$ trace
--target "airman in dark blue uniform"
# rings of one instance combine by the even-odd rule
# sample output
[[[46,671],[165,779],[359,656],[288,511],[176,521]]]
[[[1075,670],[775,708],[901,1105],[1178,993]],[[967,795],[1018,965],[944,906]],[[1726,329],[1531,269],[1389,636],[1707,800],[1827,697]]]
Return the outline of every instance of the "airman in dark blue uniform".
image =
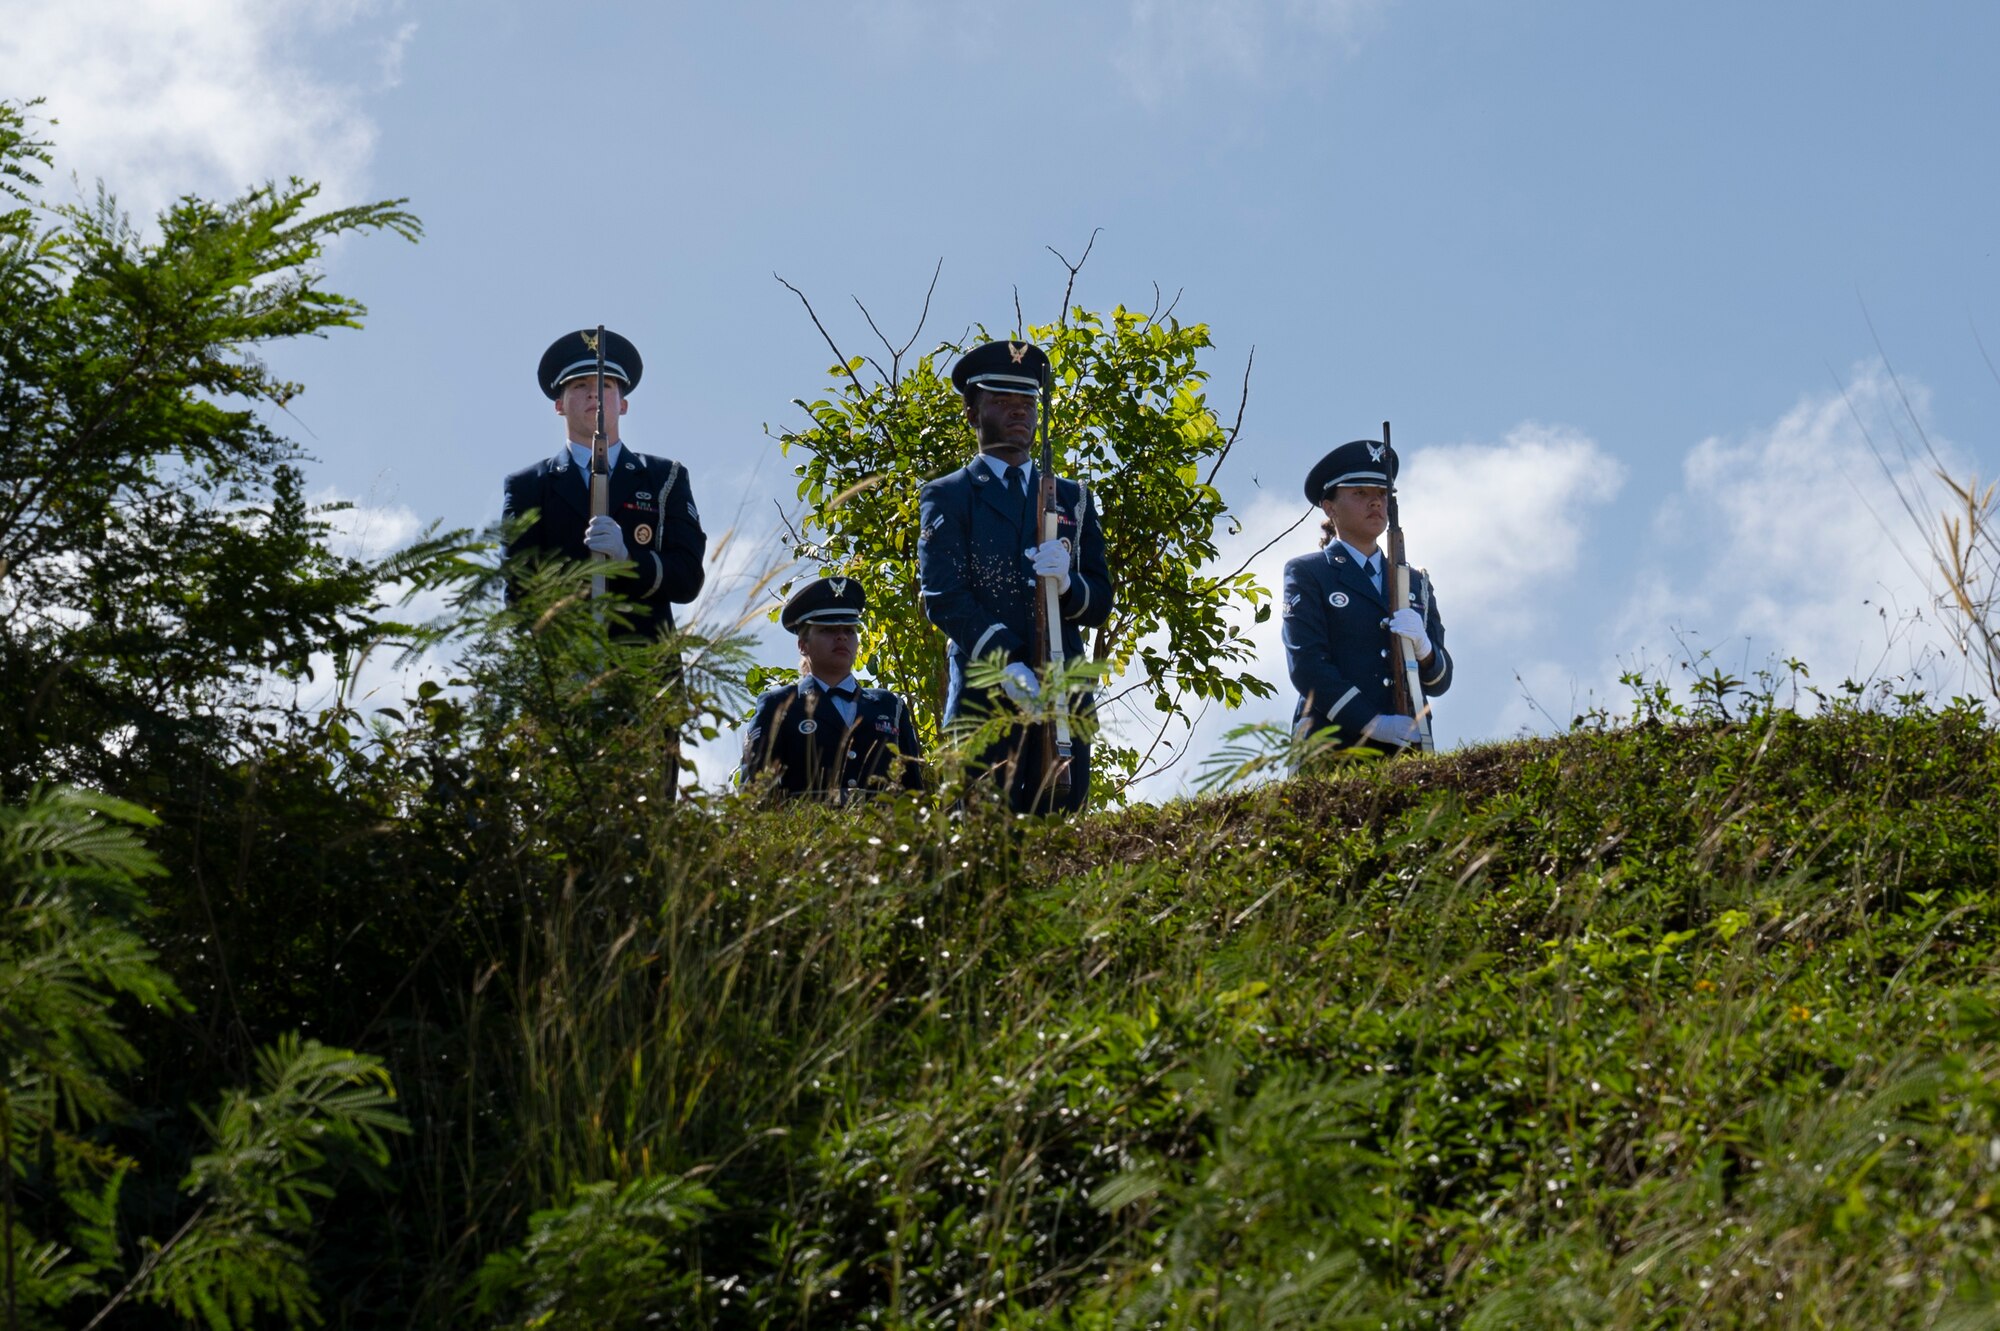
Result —
[[[1035,604],[1040,576],[1060,578],[1060,633],[1066,660],[1084,660],[1083,630],[1103,625],[1112,609],[1114,593],[1096,508],[1086,488],[1074,480],[1057,478],[1058,538],[1042,542],[1038,467],[1030,456],[1047,355],[1030,342],[987,342],[960,358],[952,372],[981,451],[967,466],[930,482],[921,490],[918,568],[926,616],[947,635],[948,689],[943,721],[989,715],[996,701],[967,683],[967,663],[994,655],[1007,665],[1003,688],[1016,702],[1026,702],[1040,691],[1033,660]],[[1018,727],[980,759],[1006,782],[1010,806],[1018,811],[1060,812],[1083,808],[1090,778],[1090,744],[1079,736],[1074,743],[1069,795],[1058,799],[1045,770],[1041,726]],[[1070,701],[1073,715],[1089,718],[1095,701],[1087,692]]]
[[[1331,730],[1342,745],[1366,744],[1384,751],[1399,751],[1418,741],[1417,721],[1394,712],[1393,676],[1398,664],[1396,637],[1407,638],[1416,648],[1421,683],[1427,700],[1448,691],[1454,667],[1444,645],[1444,630],[1426,573],[1412,569],[1411,606],[1391,614],[1383,555],[1377,544],[1387,525],[1386,501],[1397,470],[1396,456],[1386,443],[1361,439],[1336,448],[1315,465],[1305,483],[1306,496],[1327,515],[1320,552],[1288,561],[1283,572],[1283,635],[1290,679],[1300,695],[1294,714],[1294,733],[1301,737]]]
[[[890,789],[919,790],[924,782],[920,747],[906,702],[892,691],[858,687],[852,673],[866,598],[858,579],[825,576],[805,585],[788,600],[781,614],[781,626],[796,634],[804,668],[799,682],[762,695],[746,733],[737,783],[746,789],[762,788],[782,796],[845,803]]]
[[[673,628],[672,603],[693,601],[703,586],[706,542],[685,469],[676,461],[627,449],[620,440],[619,423],[644,369],[638,351],[624,336],[605,331],[604,429],[609,446],[610,516],[589,517],[591,448],[597,408],[595,332],[575,332],[557,339],[541,357],[536,381],[567,425],[567,446],[555,455],[506,477],[502,516],[511,521],[533,513],[534,520],[508,542],[504,553],[509,560],[532,550],[582,561],[597,552],[634,565],[632,572],[607,579],[607,591],[640,604],[645,614],[639,628],[656,634]]]

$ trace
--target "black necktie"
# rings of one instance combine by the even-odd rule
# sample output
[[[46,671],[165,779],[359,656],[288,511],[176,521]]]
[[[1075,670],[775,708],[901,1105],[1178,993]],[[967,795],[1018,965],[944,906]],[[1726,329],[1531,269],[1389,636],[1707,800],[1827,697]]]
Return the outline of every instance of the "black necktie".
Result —
[[[855,701],[858,695],[858,686],[851,684],[840,687],[827,688],[823,690],[830,696],[841,701],[850,703]]]
[[[1006,470],[1006,483],[1009,495],[1018,502],[1025,497],[1025,483],[1023,469],[1018,465],[1011,465]]]

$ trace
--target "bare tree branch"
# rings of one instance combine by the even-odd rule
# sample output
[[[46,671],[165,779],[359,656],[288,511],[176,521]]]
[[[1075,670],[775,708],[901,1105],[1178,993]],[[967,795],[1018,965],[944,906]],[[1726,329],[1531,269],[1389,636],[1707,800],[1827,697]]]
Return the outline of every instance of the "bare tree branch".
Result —
[[[778,510],[779,520],[787,536],[791,541],[795,550],[802,550],[809,547],[810,543],[805,540],[793,525],[790,515],[786,513],[779,501],[775,497],[772,501],[774,506]]]
[[[1238,410],[1233,424],[1227,432],[1225,444],[1217,456],[1204,483],[1212,486],[1220,467],[1229,454],[1239,434],[1247,405],[1248,387],[1254,360],[1255,349],[1253,344],[1248,355],[1240,393]]]
[[[927,290],[919,320],[909,339],[893,353],[895,360],[899,363],[902,356],[907,353],[915,343],[927,321],[929,311],[942,266],[942,255],[934,267],[933,275]]]
[[[899,358],[895,348],[882,332],[863,302],[856,296],[850,297],[863,314],[871,330],[889,353],[891,368],[887,370],[871,356],[866,361],[890,387],[893,395],[899,374]]]
[[[1309,510],[1285,530],[1254,552],[1233,572],[1225,576],[1221,581],[1225,581],[1242,573],[1257,558],[1276,544],[1287,537],[1318,510]]]
[[[857,394],[865,397],[866,391],[848,366],[848,359],[841,351],[819,318],[809,300],[801,290],[774,272],[774,278],[801,301],[813,322],[834,355],[839,366],[847,375]]]
[[[1066,328],[1071,299],[1078,272],[1087,260],[1097,236],[1103,228],[1098,227],[1093,230],[1083,253],[1075,263],[1071,263],[1063,254],[1052,246],[1045,246],[1068,269],[1068,277],[1059,314],[1058,326]]]
[[[1176,751],[1175,756],[1158,766],[1149,770],[1142,769],[1164,736],[1169,718],[1162,725],[1153,743],[1139,759],[1135,773],[1121,789],[1166,772],[1185,758],[1190,749],[1185,743]],[[1188,725],[1188,733],[1190,738],[1212,703],[1205,700],[1200,710]]]

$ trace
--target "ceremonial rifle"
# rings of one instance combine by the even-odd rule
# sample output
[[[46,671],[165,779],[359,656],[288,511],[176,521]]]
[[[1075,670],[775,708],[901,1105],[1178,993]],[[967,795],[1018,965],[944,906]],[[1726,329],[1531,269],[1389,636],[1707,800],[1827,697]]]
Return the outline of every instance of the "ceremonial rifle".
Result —
[[[603,396],[605,377],[604,326],[599,324],[595,337],[588,340],[590,348],[595,352],[596,413],[592,447],[590,491],[590,515],[592,519],[609,515],[609,484],[608,445],[605,434]],[[605,576],[601,572],[593,574],[591,582],[591,598],[596,599],[605,596]],[[598,563],[608,562],[609,554],[593,553],[593,560]]]
[[[1395,706],[1398,713],[1416,718],[1419,729],[1419,746],[1423,752],[1434,752],[1434,745],[1428,708],[1423,695],[1420,671],[1414,644],[1402,636],[1390,633],[1391,642],[1397,651],[1400,668],[1393,672]],[[1410,588],[1411,571],[1406,561],[1393,473],[1386,497],[1388,524],[1387,571],[1392,613],[1411,607]],[[1382,429],[1385,456],[1394,458],[1389,423],[1385,420]]]
[[[1035,618],[1037,671],[1054,675],[1060,688],[1065,664],[1060,612],[1061,578],[1057,575],[1041,578]],[[1059,505],[1049,427],[1052,370],[1046,362],[1042,368],[1039,419],[1042,452],[1040,486],[1041,542],[1059,539]],[[1072,737],[1070,730],[1066,688],[1060,697],[1053,725],[1043,727],[1044,788],[1052,788],[1057,798],[1066,800],[1071,790]]]

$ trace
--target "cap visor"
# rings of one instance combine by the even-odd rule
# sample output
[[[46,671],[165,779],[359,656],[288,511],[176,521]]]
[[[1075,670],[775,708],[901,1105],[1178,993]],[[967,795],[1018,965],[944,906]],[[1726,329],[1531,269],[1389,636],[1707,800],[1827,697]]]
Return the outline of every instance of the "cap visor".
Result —
[[[1021,376],[993,374],[971,376],[967,380],[967,386],[980,388],[987,391],[1039,397],[1040,385],[1037,380]]]
[[[587,360],[571,364],[559,372],[553,380],[554,385],[559,387],[567,382],[595,374],[597,362],[592,358]],[[607,378],[613,378],[629,385],[629,377],[617,362],[606,360],[604,364],[604,371]]]

